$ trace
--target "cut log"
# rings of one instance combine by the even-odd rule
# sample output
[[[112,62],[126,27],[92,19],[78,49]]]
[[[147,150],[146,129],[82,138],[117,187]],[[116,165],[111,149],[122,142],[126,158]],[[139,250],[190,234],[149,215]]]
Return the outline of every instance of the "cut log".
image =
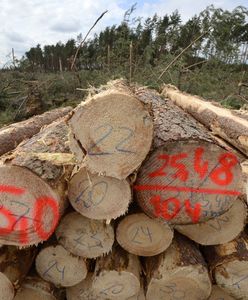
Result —
[[[43,279],[52,283],[56,286],[61,287],[67,287],[75,285],[82,281],[86,277],[87,273],[87,267],[84,259],[73,255],[60,245],[46,247],[41,250],[36,258],[36,269],[38,273]]]
[[[146,300],[144,291],[144,287],[142,285],[138,294],[138,295],[133,296],[127,299],[130,300]]]
[[[95,258],[103,255],[111,251],[114,240],[114,232],[113,227],[109,224],[108,226],[104,221],[96,220],[92,220],[84,217],[76,212],[72,212],[63,217],[59,225],[56,230],[56,235],[59,243],[66,249],[71,253],[77,256],[81,256],[87,258]]]
[[[140,290],[140,274],[141,270],[139,261],[138,257],[134,255],[127,252],[119,247],[114,247],[113,251],[108,255],[97,260],[96,265],[92,287],[93,291],[98,295],[104,299],[115,299],[122,300],[127,299],[133,296],[138,294]]]
[[[96,294],[92,289],[93,277],[94,273],[88,273],[86,279],[74,286],[70,287],[66,289],[66,294],[67,300],[102,300],[105,299],[97,295]]]
[[[36,276],[31,276],[33,277],[27,277],[18,291],[14,299],[15,300],[62,300],[64,299],[63,294],[54,287],[51,283],[47,282]]]
[[[213,285],[212,290],[211,296],[210,296],[209,300],[235,300],[235,298],[234,298],[229,295],[222,289],[216,285]]]
[[[157,256],[151,257],[145,259],[145,273],[147,277],[147,288],[146,299],[151,300],[155,299],[157,300],[172,299],[170,300],[181,299],[190,300],[195,299],[204,300],[208,298],[211,292],[211,280],[210,280],[206,264],[201,254],[197,248],[196,245],[185,237],[178,235],[177,234],[171,245],[165,252]]]
[[[178,89],[172,86],[168,85],[163,90],[162,94],[172,100],[176,104],[195,117],[198,121],[202,123],[208,128],[216,135],[221,137],[237,148],[241,151],[246,155],[248,155],[248,119],[232,111],[216,105],[210,102],[204,100],[199,97],[180,92]]]
[[[81,151],[86,153],[82,164],[92,173],[98,173],[113,177],[120,179],[124,179],[140,166],[150,149],[152,139],[153,125],[152,120],[148,112],[144,106],[131,92],[122,82],[119,84],[115,82],[109,84],[106,90],[92,97],[90,97],[75,110],[69,122],[74,138],[78,143],[81,148]],[[79,155],[79,159],[83,156]],[[72,150],[76,148],[73,146]]]
[[[81,214],[86,217],[94,219],[105,219],[109,220],[114,219],[124,214],[128,209],[129,202],[131,201],[131,191],[129,183],[125,180],[121,180],[111,177],[104,177],[91,174],[84,168],[73,176],[69,184],[68,197],[73,208]]]
[[[173,237],[173,230],[166,224],[150,218],[142,213],[137,213],[126,216],[118,225],[116,232],[116,238],[118,242],[124,249],[130,253],[141,256],[153,256],[158,254],[164,251],[168,248],[172,241]]]
[[[222,215],[212,219],[204,223],[195,224],[189,225],[179,225],[175,226],[175,229],[192,240],[202,245],[212,245],[223,244],[233,240],[243,231],[246,224],[247,212],[247,206],[244,199],[238,198],[234,203],[230,209]]]
[[[240,165],[236,156],[213,143],[206,142],[201,140],[188,140],[184,141],[169,142],[153,151],[149,157],[142,166],[139,171],[134,189],[136,190],[136,198],[143,211],[151,217],[159,218],[173,224],[189,224],[203,222],[220,215],[226,212],[233,204],[241,193],[242,189],[242,174]]]
[[[19,246],[37,244],[42,241],[47,240],[54,231],[58,221],[67,204],[66,194],[67,184],[67,179],[71,174],[73,162],[73,156],[70,152],[67,142],[68,138],[68,127],[63,119],[53,123],[42,130],[30,139],[20,144],[12,154],[2,157],[2,163],[0,175],[0,200],[3,206],[1,210],[2,215],[7,219],[8,225],[1,220],[0,243],[5,244],[10,244]]]
[[[240,237],[226,244],[213,246],[209,246],[204,249],[204,252],[209,263],[210,268],[213,277],[218,285],[225,291],[236,299],[248,300],[248,237],[244,232]]]
[[[57,119],[64,116],[68,114],[72,109],[71,107],[64,107],[66,108],[61,108],[49,111],[44,113],[45,114],[35,116],[27,120],[9,125],[4,127],[0,129],[0,156],[12,150],[20,143],[24,140],[30,138],[34,135],[39,132],[42,127],[51,123]]]
[[[236,156],[228,151],[208,132],[206,128],[186,113],[179,107],[167,99],[163,99],[158,93],[144,88],[138,88],[134,94],[144,103],[151,106],[151,113],[153,117],[154,129],[154,134],[152,147],[153,151],[143,164],[139,171],[135,187],[136,193],[136,197],[142,209],[151,217],[158,217],[173,224],[187,224],[207,221],[209,219],[222,214],[229,209],[241,191],[241,170]]]
[[[33,262],[36,252],[34,248],[24,249],[25,250],[20,250],[15,247],[11,246],[5,246],[0,248],[0,300],[12,300],[14,297],[15,291],[21,283],[29,271]]]

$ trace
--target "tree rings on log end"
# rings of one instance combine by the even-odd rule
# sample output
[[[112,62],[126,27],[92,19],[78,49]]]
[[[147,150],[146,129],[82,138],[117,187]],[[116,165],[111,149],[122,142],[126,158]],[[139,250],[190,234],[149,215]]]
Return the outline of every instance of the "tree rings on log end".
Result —
[[[73,176],[69,184],[68,196],[71,204],[75,210],[84,216],[93,219],[108,219],[106,220],[115,219],[124,214],[128,210],[128,206],[131,200],[131,191],[129,183],[125,180],[121,180],[111,177],[98,176],[91,174],[83,167],[80,171]]]
[[[216,285],[213,285],[212,288],[212,292],[210,296],[209,300],[235,300],[235,298],[234,298],[229,295],[222,289]]]
[[[153,122],[151,117],[141,102],[136,98],[127,94],[118,92],[108,91],[94,96],[91,100],[84,103],[76,110],[69,122],[74,137],[85,151],[86,155],[83,162],[89,171],[93,173],[99,173],[120,179],[124,179],[134,171],[142,163],[150,149],[153,133]]]
[[[15,294],[13,285],[9,279],[1,272],[0,273],[0,300],[13,300]]]
[[[60,245],[54,246],[49,246],[41,250],[36,259],[36,269],[39,275],[45,280],[53,283],[54,285],[59,286],[66,287],[75,285],[82,281],[87,275],[87,268],[84,259],[73,255],[65,249]]]
[[[114,241],[114,231],[112,225],[107,225],[104,221],[88,219],[76,212],[72,212],[63,217],[59,225],[56,230],[56,235],[59,243],[66,249],[70,252],[75,255],[84,257],[89,258],[95,258],[101,256],[110,252],[112,248]]]
[[[93,284],[93,289],[99,297],[102,297],[102,299],[117,299],[115,300],[123,299],[127,299],[135,295],[139,292],[140,288],[140,284],[139,280],[133,273],[125,271],[110,270],[108,271],[103,271],[94,279]]]
[[[163,146],[156,149],[145,162],[140,169],[134,189],[136,190],[136,199],[143,210],[151,217],[159,218],[172,224],[189,224],[203,222],[220,215],[227,211],[233,204],[241,193],[242,187],[242,177],[241,168],[237,157],[233,154],[212,143],[197,140],[169,142]]]
[[[223,244],[233,240],[242,232],[245,226],[246,222],[247,213],[247,209],[246,205],[242,199],[238,198],[234,203],[230,209],[222,215],[215,218],[211,219],[206,222],[202,223],[185,225],[179,225],[175,226],[175,229],[192,240],[202,245],[212,245]]]
[[[173,237],[173,231],[168,224],[160,222],[157,220],[152,219],[142,213],[127,215],[119,224],[117,228],[116,234],[116,238],[118,242],[124,249],[130,253],[135,254],[141,256],[153,256],[158,254],[164,251],[168,248],[172,241]]]
[[[1,215],[0,224],[0,244],[21,246],[37,244],[49,238],[54,231],[59,219],[59,200],[58,196],[47,183],[25,168],[14,166],[0,166],[0,199],[1,207],[0,211]]]

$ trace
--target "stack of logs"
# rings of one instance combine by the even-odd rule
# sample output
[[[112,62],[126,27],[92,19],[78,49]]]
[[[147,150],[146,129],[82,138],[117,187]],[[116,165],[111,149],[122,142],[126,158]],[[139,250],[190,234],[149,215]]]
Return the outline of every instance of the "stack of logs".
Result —
[[[125,299],[134,300],[161,300],[248,299],[248,236],[246,232],[247,204],[246,200],[248,167],[248,117],[246,113],[229,111],[211,103],[182,93],[172,86],[165,86],[161,94],[143,87],[127,85],[124,80],[115,80],[102,87],[73,110],[69,108],[56,111],[54,117],[34,129],[34,119],[0,129],[0,204],[0,300],[7,300],[99,300]]]

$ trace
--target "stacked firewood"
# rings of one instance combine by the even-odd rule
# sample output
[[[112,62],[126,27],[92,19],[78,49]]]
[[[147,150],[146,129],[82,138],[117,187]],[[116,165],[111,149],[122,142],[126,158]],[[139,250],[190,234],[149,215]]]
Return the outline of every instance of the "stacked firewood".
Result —
[[[18,134],[18,123],[0,131],[0,140],[4,139],[10,146],[0,145],[0,214],[0,300],[63,300],[115,300],[155,300],[248,299],[248,237],[245,230],[247,216],[248,166],[248,120],[245,114],[232,112],[200,99],[182,93],[172,86],[164,87],[162,94],[144,87],[130,86],[123,80],[115,80],[100,88],[72,111],[68,110],[49,122],[44,123],[40,131],[32,131],[32,121],[25,121],[27,135]]]

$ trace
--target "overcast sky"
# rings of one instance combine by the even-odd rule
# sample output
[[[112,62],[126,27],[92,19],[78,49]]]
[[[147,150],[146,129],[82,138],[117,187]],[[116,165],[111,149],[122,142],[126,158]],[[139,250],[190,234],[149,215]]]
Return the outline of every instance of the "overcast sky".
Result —
[[[0,66],[8,60],[7,56],[14,47],[17,58],[20,58],[29,48],[38,44],[42,45],[55,43],[59,41],[65,42],[70,38],[76,38],[80,32],[84,35],[103,11],[108,10],[108,12],[95,28],[93,33],[97,32],[109,25],[119,24],[123,17],[125,11],[132,6],[132,4],[137,3],[136,14],[145,18],[154,14],[164,15],[178,9],[184,21],[207,7],[208,5],[213,4],[217,7],[231,10],[239,5],[248,6],[248,0],[214,0],[139,0],[135,1],[111,0],[15,0],[0,0],[0,19],[1,23],[0,30]]]

